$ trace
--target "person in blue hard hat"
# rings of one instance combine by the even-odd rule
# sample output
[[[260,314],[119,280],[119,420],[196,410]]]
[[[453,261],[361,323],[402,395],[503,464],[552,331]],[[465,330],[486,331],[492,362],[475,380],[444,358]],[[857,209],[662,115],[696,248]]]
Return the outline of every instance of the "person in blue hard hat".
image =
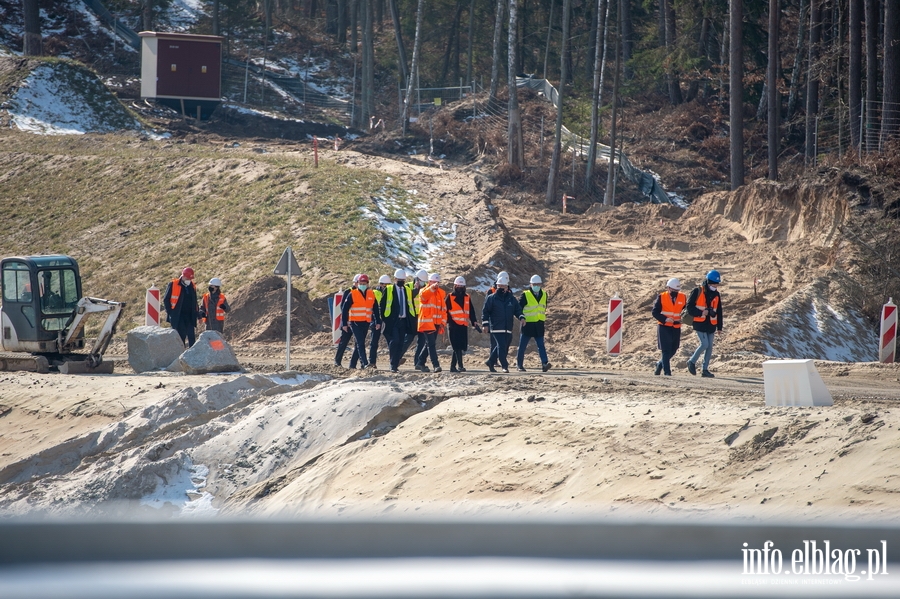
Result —
[[[692,325],[700,343],[687,363],[687,367],[691,375],[697,375],[697,361],[703,353],[701,376],[705,378],[715,378],[709,370],[709,365],[712,353],[715,333],[722,331],[723,323],[721,299],[718,288],[721,283],[721,274],[716,270],[710,270],[706,275],[704,283],[693,290],[690,295],[687,302],[687,310],[692,319]]]

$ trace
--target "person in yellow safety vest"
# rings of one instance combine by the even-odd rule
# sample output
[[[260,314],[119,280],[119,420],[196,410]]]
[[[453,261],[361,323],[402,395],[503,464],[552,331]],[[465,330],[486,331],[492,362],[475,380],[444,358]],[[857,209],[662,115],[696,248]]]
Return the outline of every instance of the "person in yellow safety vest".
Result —
[[[711,358],[714,339],[716,331],[722,332],[723,322],[721,298],[717,288],[721,283],[721,274],[716,270],[712,270],[707,273],[703,285],[696,288],[692,291],[687,301],[687,313],[692,316],[692,325],[701,343],[688,361],[687,367],[691,375],[696,375],[696,363],[702,352],[704,355],[701,376],[705,378],[715,378],[709,370],[709,363]]]
[[[529,341],[534,338],[542,365],[542,372],[548,371],[552,365],[549,361],[544,342],[547,299],[547,294],[542,288],[542,278],[538,275],[533,275],[530,280],[530,288],[524,291],[519,300],[525,320],[524,324],[521,328],[521,332],[517,355],[517,370],[525,373],[524,362],[525,354]]]
[[[365,369],[370,367],[366,354],[366,339],[369,329],[373,324],[376,331],[381,328],[380,306],[376,303],[374,291],[368,287],[369,279],[366,274],[360,274],[356,289],[351,290],[349,301],[343,304],[342,313],[342,322],[346,323],[342,329],[352,332],[356,343],[356,351],[358,355],[361,368]]]
[[[428,283],[428,273],[423,268],[416,272],[412,282],[412,290],[414,314],[413,329],[416,333],[416,348],[414,354],[414,366],[419,370],[419,355],[423,353],[427,353],[427,344],[424,335],[418,331],[417,323],[421,308],[421,298],[418,296]],[[407,343],[404,353],[412,342],[412,338],[410,338]],[[411,285],[408,281],[407,285]]]
[[[421,353],[416,355],[416,369],[425,372],[430,372],[424,362],[429,356],[435,373],[442,371],[436,350],[436,342],[437,336],[445,331],[447,314],[446,305],[446,294],[440,287],[440,277],[436,272],[428,277],[428,285],[421,290],[418,296],[420,300],[420,306],[417,329],[424,339],[424,346]]]
[[[209,281],[208,288],[208,292],[203,295],[199,311],[199,316],[202,321],[205,322],[207,331],[216,331],[220,333],[224,333],[224,328],[225,314],[231,309],[224,294],[221,291],[222,282],[218,277],[214,277]]]
[[[181,276],[168,283],[163,296],[163,306],[167,315],[167,320],[178,333],[183,343],[190,347],[195,343],[195,331],[199,314],[196,289],[193,281],[195,273],[191,267],[185,267],[182,271]]]
[[[654,374],[659,376],[662,371],[667,376],[671,376],[671,368],[670,363],[671,359],[677,352],[680,346],[681,325],[682,313],[686,305],[686,296],[680,292],[681,284],[677,278],[670,278],[666,284],[667,289],[658,296],[652,310],[652,315],[659,323],[657,329],[658,347],[662,353],[661,359],[656,365]]]
[[[379,328],[375,328],[374,322],[372,326],[372,338],[370,343],[369,356],[369,363],[371,368],[377,368],[377,357],[378,347],[383,331]],[[391,278],[387,275],[381,275],[379,279],[379,285],[373,289],[373,292],[383,316],[383,300],[387,288],[391,283]]]
[[[446,308],[448,316],[448,334],[453,352],[451,361],[450,372],[467,372],[463,365],[463,354],[468,348],[468,330],[469,324],[481,334],[482,330],[478,322],[475,306],[466,290],[466,281],[461,275],[454,280],[454,290],[446,299]]]
[[[383,323],[383,334],[388,343],[391,372],[398,373],[401,358],[413,336],[413,329],[412,325],[415,321],[412,286],[407,286],[406,280],[408,276],[405,270],[401,268],[394,272],[395,284],[387,287],[380,304]]]

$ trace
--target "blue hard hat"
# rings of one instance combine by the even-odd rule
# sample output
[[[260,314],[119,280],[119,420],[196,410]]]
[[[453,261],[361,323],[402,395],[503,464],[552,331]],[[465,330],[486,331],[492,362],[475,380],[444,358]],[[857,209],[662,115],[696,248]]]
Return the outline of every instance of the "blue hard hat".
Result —
[[[718,284],[721,282],[721,277],[720,273],[716,270],[710,270],[706,276],[707,283]]]

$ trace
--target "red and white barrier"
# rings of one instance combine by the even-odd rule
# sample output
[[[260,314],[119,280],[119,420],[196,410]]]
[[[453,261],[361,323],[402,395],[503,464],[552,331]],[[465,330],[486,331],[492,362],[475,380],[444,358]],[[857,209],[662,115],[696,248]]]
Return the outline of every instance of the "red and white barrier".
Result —
[[[883,306],[881,320],[880,345],[879,360],[883,363],[894,363],[895,359],[897,324],[897,306],[892,302],[892,298],[889,298],[888,302]]]
[[[160,291],[154,284],[147,291],[146,298],[145,326],[159,326],[160,322]]]
[[[341,315],[341,306],[343,298],[343,292],[339,291],[334,295],[331,306],[331,310],[333,342],[334,346],[338,344],[340,340],[342,332],[340,327]]]
[[[610,355],[614,356],[618,356],[621,351],[623,315],[623,302],[616,292],[609,302],[607,330],[607,350]]]

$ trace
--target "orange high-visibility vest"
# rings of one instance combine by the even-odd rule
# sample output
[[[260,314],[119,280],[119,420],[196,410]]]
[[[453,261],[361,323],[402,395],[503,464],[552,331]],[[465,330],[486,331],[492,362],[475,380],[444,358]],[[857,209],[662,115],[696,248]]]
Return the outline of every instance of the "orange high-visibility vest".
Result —
[[[464,326],[468,326],[469,322],[470,306],[470,298],[469,294],[465,294],[464,299],[464,306],[460,308],[458,303],[454,301],[453,296],[450,299],[450,311],[449,313],[451,318],[457,325]]]
[[[225,318],[225,311],[223,307],[226,300],[225,295],[220,293],[216,308],[215,319],[223,322]],[[209,299],[210,293],[205,293],[202,299],[202,303],[204,310],[208,317],[201,320],[206,323],[209,315]]]
[[[712,300],[710,309],[716,311],[716,315],[714,316],[709,313],[707,317],[697,316],[693,317],[695,322],[701,322],[708,317],[711,325],[717,325],[718,321],[718,316],[719,296],[717,295]],[[699,310],[707,309],[707,303],[704,290],[701,286],[695,305]]]
[[[180,297],[181,287],[180,282],[180,278],[175,278],[177,279],[173,279],[172,284],[170,298],[170,308],[174,310],[177,304]],[[193,285],[193,282],[190,283]]]
[[[662,307],[662,315],[672,319],[674,323],[659,323],[664,326],[668,326],[676,328],[681,328],[681,315],[686,303],[686,297],[684,293],[678,292],[675,300],[673,301],[669,292],[667,291],[660,294]]]
[[[373,308],[375,301],[374,293],[371,289],[367,289],[364,297],[359,289],[355,288],[351,290],[352,300],[352,304],[349,310],[349,322],[372,322],[373,316]]]
[[[420,308],[417,331],[422,332],[434,331],[446,323],[446,295],[443,290],[439,288],[433,289],[427,287],[422,289],[418,295],[420,299]]]

